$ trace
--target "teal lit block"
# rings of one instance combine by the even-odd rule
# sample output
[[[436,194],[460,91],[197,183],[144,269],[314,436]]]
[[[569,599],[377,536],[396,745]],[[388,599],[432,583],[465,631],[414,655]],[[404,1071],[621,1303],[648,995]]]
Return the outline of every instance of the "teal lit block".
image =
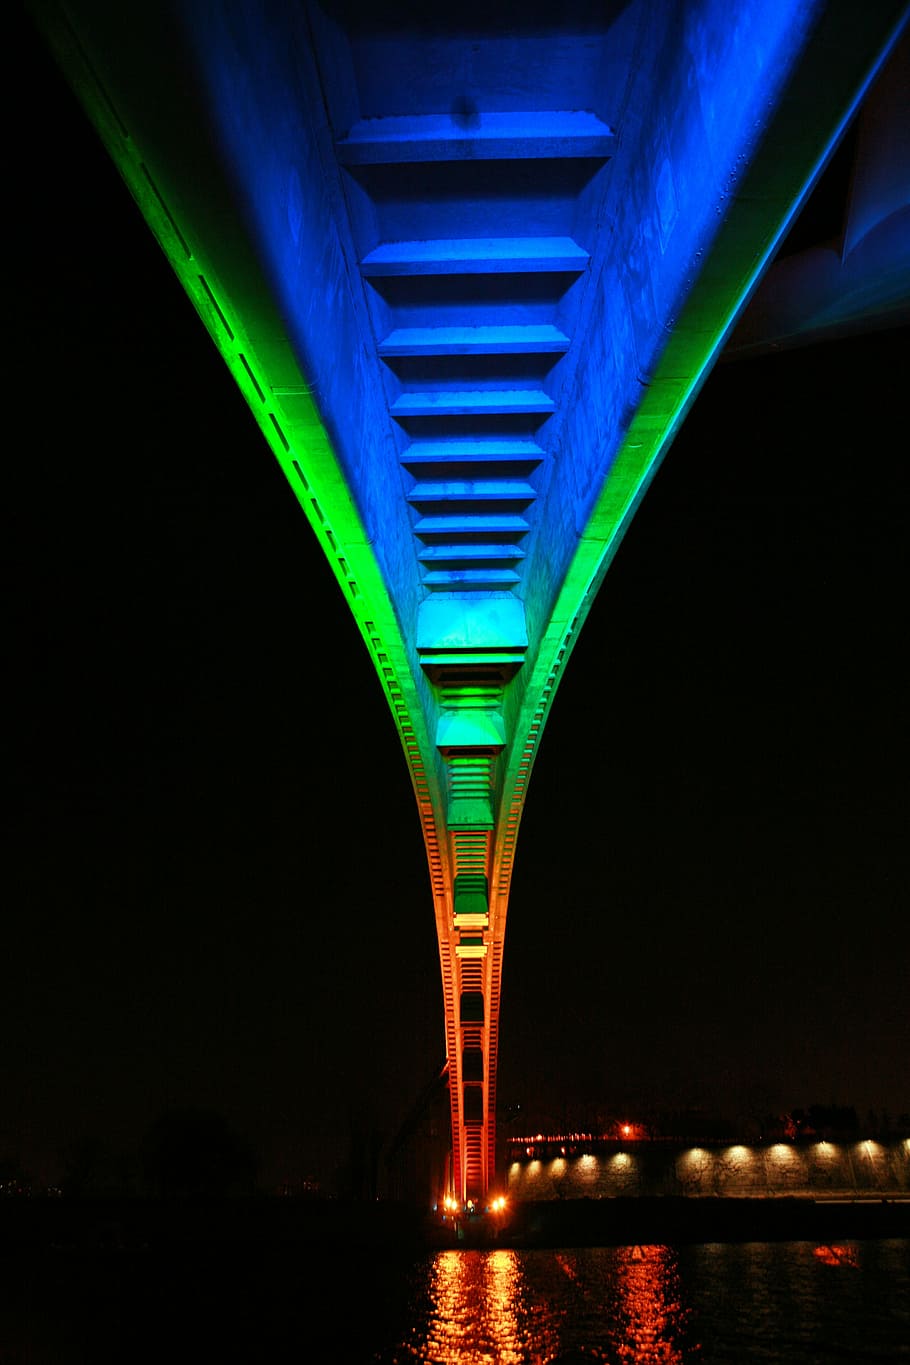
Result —
[[[452,797],[448,803],[447,820],[450,829],[464,829],[487,830],[492,829],[494,824],[492,806],[489,797]]]
[[[440,653],[476,654],[482,658],[489,651],[523,651],[527,648],[528,636],[523,603],[513,596],[482,597],[478,593],[466,597],[436,596],[428,598],[419,605],[417,625],[417,648],[420,654],[430,656]]]
[[[479,874],[463,874],[456,877],[454,883],[454,911],[457,916],[470,914],[487,916],[489,907],[488,882],[486,876]]]
[[[437,723],[436,742],[438,749],[445,751],[462,748],[499,751],[504,747],[506,735],[503,719],[499,713],[480,709],[465,708],[457,711],[444,713]]]

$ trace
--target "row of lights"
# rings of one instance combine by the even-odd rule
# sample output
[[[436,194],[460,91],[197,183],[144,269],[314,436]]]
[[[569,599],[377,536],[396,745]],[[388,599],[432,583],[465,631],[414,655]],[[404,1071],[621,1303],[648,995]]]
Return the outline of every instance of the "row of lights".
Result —
[[[770,1154],[778,1158],[793,1156],[798,1149],[794,1143],[776,1142],[767,1149]],[[760,1154],[762,1149],[751,1149],[741,1145],[735,1145],[725,1149],[725,1154],[741,1160],[748,1159]],[[865,1139],[854,1144],[856,1148],[863,1148],[870,1154],[882,1150],[882,1144],[872,1139]],[[707,1157],[713,1154],[703,1147],[692,1147],[681,1154],[687,1158]],[[825,1139],[821,1139],[815,1144],[816,1148],[827,1149],[836,1145]],[[560,1150],[561,1156],[550,1158],[553,1163],[560,1162],[566,1154],[566,1147],[562,1146]],[[577,1153],[582,1161],[595,1160],[591,1153]],[[534,1149],[531,1145],[525,1148],[526,1156],[533,1157]],[[905,1139],[905,1148],[910,1151],[910,1139]],[[535,1159],[532,1164],[539,1165],[539,1159]],[[513,1161],[512,1165],[518,1165],[518,1161]],[[611,1159],[616,1160],[616,1155]]]
[[[540,1133],[531,1138],[514,1140],[525,1143],[525,1156],[533,1157],[536,1144],[542,1143],[547,1145],[560,1141],[560,1156],[573,1155],[585,1155],[584,1149],[586,1145],[600,1141],[613,1141],[617,1139],[609,1135],[602,1135],[596,1138],[589,1134],[572,1134],[563,1139],[546,1137]],[[644,1133],[631,1124],[623,1124],[620,1128],[621,1136],[628,1140],[639,1140]]]

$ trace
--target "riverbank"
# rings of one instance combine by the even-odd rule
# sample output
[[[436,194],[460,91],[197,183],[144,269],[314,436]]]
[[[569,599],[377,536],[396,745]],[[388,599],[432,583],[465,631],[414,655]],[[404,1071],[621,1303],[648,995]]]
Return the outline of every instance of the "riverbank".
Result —
[[[822,1243],[844,1239],[910,1237],[910,1200],[819,1201],[805,1198],[750,1199],[665,1197],[618,1198],[518,1204],[508,1227],[503,1229],[503,1242],[515,1247],[603,1246],[811,1240]]]
[[[455,1227],[408,1205],[385,1202],[359,1204],[336,1201],[253,1198],[246,1200],[174,1203],[146,1200],[6,1200],[0,1207],[0,1248],[8,1252],[38,1248],[52,1249],[64,1256],[81,1253],[134,1253],[168,1247],[212,1247],[299,1246],[395,1249],[414,1254],[443,1247],[498,1246],[517,1248],[810,1240],[824,1244],[848,1238],[910,1238],[910,1199],[817,1200],[801,1198],[758,1199],[647,1197],[514,1203],[502,1219],[474,1221]]]

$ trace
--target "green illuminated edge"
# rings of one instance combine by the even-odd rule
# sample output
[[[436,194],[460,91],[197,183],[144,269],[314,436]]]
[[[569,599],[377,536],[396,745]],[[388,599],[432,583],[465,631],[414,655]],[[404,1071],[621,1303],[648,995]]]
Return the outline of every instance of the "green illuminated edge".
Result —
[[[202,251],[172,214],[133,140],[64,16],[38,9],[35,18],[94,127],[237,384],[320,543],[366,645],[396,725],[418,805],[435,897],[445,896],[438,831],[444,827],[444,804],[433,768],[423,757],[434,753],[410,667],[405,642],[381,571],[296,357],[292,359],[301,384],[281,387],[284,394],[292,393],[295,412],[292,417],[273,392],[246,331]]]
[[[517,837],[531,770],[554,697],[577,638],[620,543],[662,461],[738,319],[870,87],[909,22],[905,9],[887,30],[887,16],[865,17],[873,32],[852,35],[835,53],[838,70],[832,70],[832,44],[804,64],[796,97],[788,91],[789,115],[776,121],[739,188],[701,276],[688,299],[615,458],[572,559],[526,683],[503,778],[491,889],[502,911],[507,904]],[[846,26],[857,17],[846,6],[840,11]],[[815,67],[824,62],[824,80]]]
[[[644,398],[623,441],[573,557],[526,684],[505,769],[495,842],[496,858],[491,889],[503,908],[507,901],[516,839],[530,773],[552,700],[584,620],[628,525],[738,316],[883,61],[907,22],[903,13],[867,71],[856,80],[864,43],[845,43],[838,56],[841,70],[832,77],[829,45],[822,86],[815,71],[803,71],[801,80],[814,82],[811,120],[803,104],[789,120],[779,119],[747,175],[713,249],[711,260],[725,262],[728,269],[711,273],[723,283],[699,281],[681,314]],[[395,720],[417,799],[437,905],[445,893],[438,831],[445,828],[444,805],[432,765],[422,757],[434,753],[396,614],[365,531],[303,376],[293,395],[296,414],[292,419],[271,391],[249,338],[203,255],[180,228],[65,19],[38,12],[38,22],[144,216],[233,375],[320,542],[366,644]],[[873,45],[878,49],[883,22],[880,17]],[[820,109],[819,88],[829,97]]]

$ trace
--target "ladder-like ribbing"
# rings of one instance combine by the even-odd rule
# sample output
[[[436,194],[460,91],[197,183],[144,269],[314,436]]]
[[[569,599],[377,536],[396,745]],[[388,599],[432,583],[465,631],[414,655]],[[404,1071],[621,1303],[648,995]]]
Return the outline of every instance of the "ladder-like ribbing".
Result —
[[[569,338],[558,328],[550,324],[520,325],[447,326],[398,328],[387,335],[378,348],[381,357],[526,354],[563,354],[569,349]]]
[[[523,517],[512,514],[486,514],[472,509],[459,515],[449,511],[444,515],[421,517],[414,525],[415,534],[422,540],[429,543],[439,538],[446,540],[452,537],[476,535],[523,535],[529,530],[529,524]]]
[[[460,508],[466,504],[493,504],[525,505],[537,497],[532,484],[519,480],[503,480],[491,479],[483,481],[474,479],[469,481],[449,480],[440,482],[430,481],[419,481],[408,495],[408,500],[415,506],[446,506],[451,509]]]
[[[336,146],[340,162],[347,166],[409,164],[432,161],[558,159],[577,157],[603,158],[610,154],[614,134],[596,115],[585,111],[522,111],[473,113],[460,117],[436,114],[379,117],[358,121]]]
[[[469,391],[408,392],[403,394],[391,404],[391,413],[397,419],[408,417],[423,417],[492,416],[530,414],[548,416],[555,410],[555,402],[542,390],[507,389]]]
[[[536,499],[536,487],[528,480],[545,456],[544,446],[531,435],[556,411],[556,400],[548,388],[552,371],[570,347],[570,337],[555,321],[512,321],[530,277],[546,278],[554,315],[563,292],[587,265],[588,255],[571,237],[489,238],[381,244],[365,257],[362,267],[367,278],[397,275],[425,278],[428,290],[441,275],[461,276],[466,297],[484,288],[484,280],[497,273],[515,278],[514,298],[504,303],[504,320],[473,325],[391,326],[377,348],[395,378],[389,413],[412,438],[401,459],[418,481],[409,493],[425,585],[433,591],[507,591],[519,585],[522,543],[532,526],[525,514]],[[489,436],[476,433],[478,425],[492,428]],[[424,466],[432,465],[434,478],[426,480]]]
[[[543,448],[533,439],[505,439],[493,436],[469,436],[458,439],[414,440],[402,451],[401,462],[407,469],[423,471],[426,466],[432,466],[434,471],[452,478],[457,478],[456,470],[464,470],[464,478],[482,478],[515,473],[530,473],[539,466],[545,455]]]
[[[452,590],[509,590],[518,585],[522,576],[514,570],[494,567],[480,568],[458,568],[430,569],[425,572],[423,579],[425,586],[435,591]]]
[[[569,237],[501,237],[503,238],[450,239],[392,242],[381,244],[365,255],[361,263],[362,273],[368,278],[391,276],[483,275],[509,273],[582,273],[588,264],[588,253]]]
[[[389,412],[398,430],[408,506],[423,586],[434,594],[519,593],[547,460],[547,429],[564,389],[562,372],[571,361],[572,328],[590,255],[575,237],[574,201],[611,148],[612,131],[592,112],[523,110],[448,115],[419,113],[360,119],[337,145],[339,160],[373,211],[362,216],[361,268],[385,380]],[[455,966],[459,1016],[447,1019],[456,1187],[464,1198],[484,1195],[495,1165],[495,1056],[502,926],[489,922],[488,886],[496,821],[498,743],[469,750],[453,725],[444,749],[448,781],[446,817],[455,882],[455,912],[443,952],[444,972]],[[477,701],[477,676],[456,658],[444,698],[445,718],[477,708],[490,714],[476,733],[495,741],[500,723],[496,698]],[[409,163],[420,163],[421,212],[412,215],[405,172]],[[467,882],[483,884],[483,896],[467,897]]]
[[[418,557],[424,563],[435,563],[438,569],[442,563],[453,564],[457,562],[468,563],[479,560],[510,563],[524,558],[524,551],[517,545],[501,542],[489,543],[477,543],[430,545],[420,550]]]

